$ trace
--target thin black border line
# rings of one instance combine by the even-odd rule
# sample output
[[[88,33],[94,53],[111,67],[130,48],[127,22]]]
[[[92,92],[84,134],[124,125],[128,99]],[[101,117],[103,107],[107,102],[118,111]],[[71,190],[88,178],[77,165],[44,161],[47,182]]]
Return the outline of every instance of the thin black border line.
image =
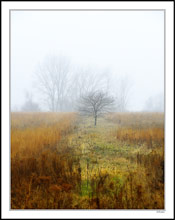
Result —
[[[163,11],[164,13],[164,121],[165,121],[166,110],[165,107],[165,101],[166,83],[165,85],[166,79],[166,9],[9,9],[9,84],[10,88],[9,97],[9,124],[10,124],[9,128],[10,132],[9,131],[10,141],[10,168],[9,166],[10,171],[9,173],[10,177],[9,180],[11,184],[11,13],[13,11]],[[165,190],[166,190],[165,185],[166,181],[165,180],[165,165],[166,163],[165,158],[166,160],[165,153],[165,138],[164,139],[164,209],[24,209],[26,210],[20,209],[11,209],[11,185],[10,183],[9,185],[10,191],[9,189],[10,195],[9,211],[76,211],[126,211],[153,211],[157,212],[161,211],[165,212],[166,211],[166,207],[165,199],[166,195]],[[165,123],[164,124],[164,138],[165,136],[165,128],[166,130]]]

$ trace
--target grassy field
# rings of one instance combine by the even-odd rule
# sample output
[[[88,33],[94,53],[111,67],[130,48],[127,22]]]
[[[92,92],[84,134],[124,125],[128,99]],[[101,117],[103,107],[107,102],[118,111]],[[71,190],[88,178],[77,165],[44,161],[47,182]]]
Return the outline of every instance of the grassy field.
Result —
[[[11,118],[11,208],[14,209],[164,209],[164,114],[160,113],[112,113],[103,117],[98,119],[96,128],[92,118],[81,117],[74,113],[12,113]]]

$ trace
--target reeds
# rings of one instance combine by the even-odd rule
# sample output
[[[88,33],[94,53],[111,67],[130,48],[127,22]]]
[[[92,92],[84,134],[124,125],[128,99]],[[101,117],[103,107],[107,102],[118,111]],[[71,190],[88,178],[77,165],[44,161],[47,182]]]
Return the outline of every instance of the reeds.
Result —
[[[118,128],[115,133],[114,136],[115,134],[116,139],[130,144],[144,144],[150,148],[156,147],[159,146],[164,146],[164,129],[155,127],[157,128],[152,127],[154,128],[143,128],[139,129],[131,128]]]
[[[71,196],[67,195],[72,190],[76,190],[76,184],[78,176],[76,172],[72,171],[77,169],[77,159],[73,157],[73,149],[69,146],[66,138],[70,133],[74,131],[74,123],[76,119],[76,114],[55,114],[42,113],[38,114],[16,114],[12,114],[11,146],[11,209],[31,209],[35,208],[39,209],[50,208],[62,208],[72,207],[68,200],[68,196],[71,202]],[[62,195],[66,193],[66,196]],[[64,205],[60,202],[64,202]]]

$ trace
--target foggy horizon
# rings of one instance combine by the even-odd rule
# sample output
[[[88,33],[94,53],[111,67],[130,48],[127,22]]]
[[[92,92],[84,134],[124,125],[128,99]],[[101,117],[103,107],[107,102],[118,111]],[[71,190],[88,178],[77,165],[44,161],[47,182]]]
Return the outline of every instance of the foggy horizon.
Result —
[[[11,11],[11,111],[20,111],[26,101],[26,94],[32,97],[33,102],[38,104],[41,111],[48,111],[48,107],[43,104],[42,96],[37,87],[38,83],[35,76],[39,64],[42,66],[49,57],[57,57],[58,60],[63,57],[70,62],[69,77],[71,81],[77,73],[81,75],[83,71],[86,76],[93,76],[94,72],[99,79],[104,73],[108,79],[108,92],[115,97],[119,94],[119,89],[122,79],[126,79],[128,86],[128,98],[126,111],[163,111],[162,106],[164,106],[164,11]],[[68,92],[69,100],[74,93]],[[69,107],[65,107],[64,111],[69,110]],[[72,85],[73,81],[68,84]]]

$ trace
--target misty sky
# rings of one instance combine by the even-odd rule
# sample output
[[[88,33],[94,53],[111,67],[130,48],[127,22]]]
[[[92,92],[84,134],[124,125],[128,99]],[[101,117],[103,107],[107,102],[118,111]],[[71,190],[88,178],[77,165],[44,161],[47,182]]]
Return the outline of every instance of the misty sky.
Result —
[[[16,106],[21,106],[25,100],[25,91],[27,90],[32,92],[34,96],[34,100],[38,101],[37,91],[34,87],[33,78],[36,67],[45,57],[54,54],[67,56],[75,66],[92,66],[101,69],[109,69],[109,73],[117,87],[117,78],[126,74],[131,81],[132,87],[129,105],[129,109],[135,111],[142,110],[147,99],[151,96],[164,93],[164,11],[11,11],[11,105],[13,109]]]

